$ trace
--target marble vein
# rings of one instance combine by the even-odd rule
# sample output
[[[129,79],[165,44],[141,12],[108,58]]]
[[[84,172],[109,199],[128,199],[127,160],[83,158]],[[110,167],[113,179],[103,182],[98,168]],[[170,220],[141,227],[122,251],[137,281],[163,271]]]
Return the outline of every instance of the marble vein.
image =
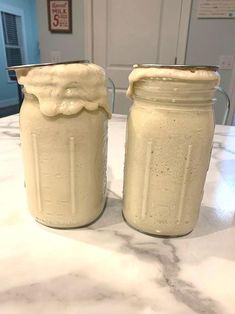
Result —
[[[121,314],[191,314],[195,313],[216,314],[234,314],[235,302],[235,181],[235,127],[216,126],[211,162],[208,173],[200,216],[194,231],[187,236],[175,239],[150,237],[135,231],[125,224],[122,217],[122,195],[124,152],[126,117],[115,114],[109,124],[108,179],[108,197],[105,211],[99,220],[87,228],[70,230],[59,230],[47,228],[36,223],[28,213],[24,187],[24,179],[19,134],[19,115],[0,119],[0,237],[0,314],[11,314],[67,313],[98,314],[104,313]]]
[[[161,254],[161,246],[157,249],[157,242],[151,242],[147,241],[143,243],[136,243],[131,235],[124,234],[118,231],[113,231],[114,236],[122,239],[123,243],[120,249],[122,252],[134,254],[138,259],[142,259],[146,261],[150,262],[154,260],[159,262],[162,267],[162,278],[154,280],[161,286],[168,286],[173,297],[180,302],[183,303],[196,313],[205,313],[212,314],[221,313],[221,309],[216,301],[203,295],[191,282],[187,282],[179,278],[181,268],[180,267],[180,260],[177,254],[176,248],[170,239],[165,239],[161,240],[162,244],[168,248],[168,254]],[[101,232],[103,230],[98,230]]]

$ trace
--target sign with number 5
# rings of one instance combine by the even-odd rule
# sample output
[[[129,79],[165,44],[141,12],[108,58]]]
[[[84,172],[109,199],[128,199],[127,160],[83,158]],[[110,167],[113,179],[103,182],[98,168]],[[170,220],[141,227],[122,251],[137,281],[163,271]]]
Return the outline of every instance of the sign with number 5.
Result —
[[[72,33],[72,5],[71,0],[47,0],[48,6],[48,24],[50,32],[63,33]]]

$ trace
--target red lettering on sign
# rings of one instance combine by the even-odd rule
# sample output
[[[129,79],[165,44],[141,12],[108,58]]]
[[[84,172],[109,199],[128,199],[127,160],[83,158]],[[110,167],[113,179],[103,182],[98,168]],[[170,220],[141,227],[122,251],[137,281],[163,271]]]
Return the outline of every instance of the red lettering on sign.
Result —
[[[53,26],[56,27],[59,25],[59,18],[57,14],[54,15]]]

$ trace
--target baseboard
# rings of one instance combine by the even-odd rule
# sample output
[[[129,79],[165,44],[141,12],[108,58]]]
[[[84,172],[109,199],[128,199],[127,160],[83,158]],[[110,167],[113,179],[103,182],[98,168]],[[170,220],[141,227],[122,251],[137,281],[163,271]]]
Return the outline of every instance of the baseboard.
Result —
[[[17,98],[11,98],[4,100],[0,100],[0,108],[9,107],[7,106],[17,105],[19,101],[18,100]]]

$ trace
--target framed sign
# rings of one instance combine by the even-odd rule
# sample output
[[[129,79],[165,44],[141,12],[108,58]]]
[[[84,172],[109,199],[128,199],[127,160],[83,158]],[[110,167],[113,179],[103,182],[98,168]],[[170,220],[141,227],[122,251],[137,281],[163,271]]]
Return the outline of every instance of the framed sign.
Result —
[[[48,8],[48,21],[49,31],[55,33],[72,33],[72,0],[47,0]]]
[[[200,0],[198,12],[197,18],[235,18],[235,0]]]

